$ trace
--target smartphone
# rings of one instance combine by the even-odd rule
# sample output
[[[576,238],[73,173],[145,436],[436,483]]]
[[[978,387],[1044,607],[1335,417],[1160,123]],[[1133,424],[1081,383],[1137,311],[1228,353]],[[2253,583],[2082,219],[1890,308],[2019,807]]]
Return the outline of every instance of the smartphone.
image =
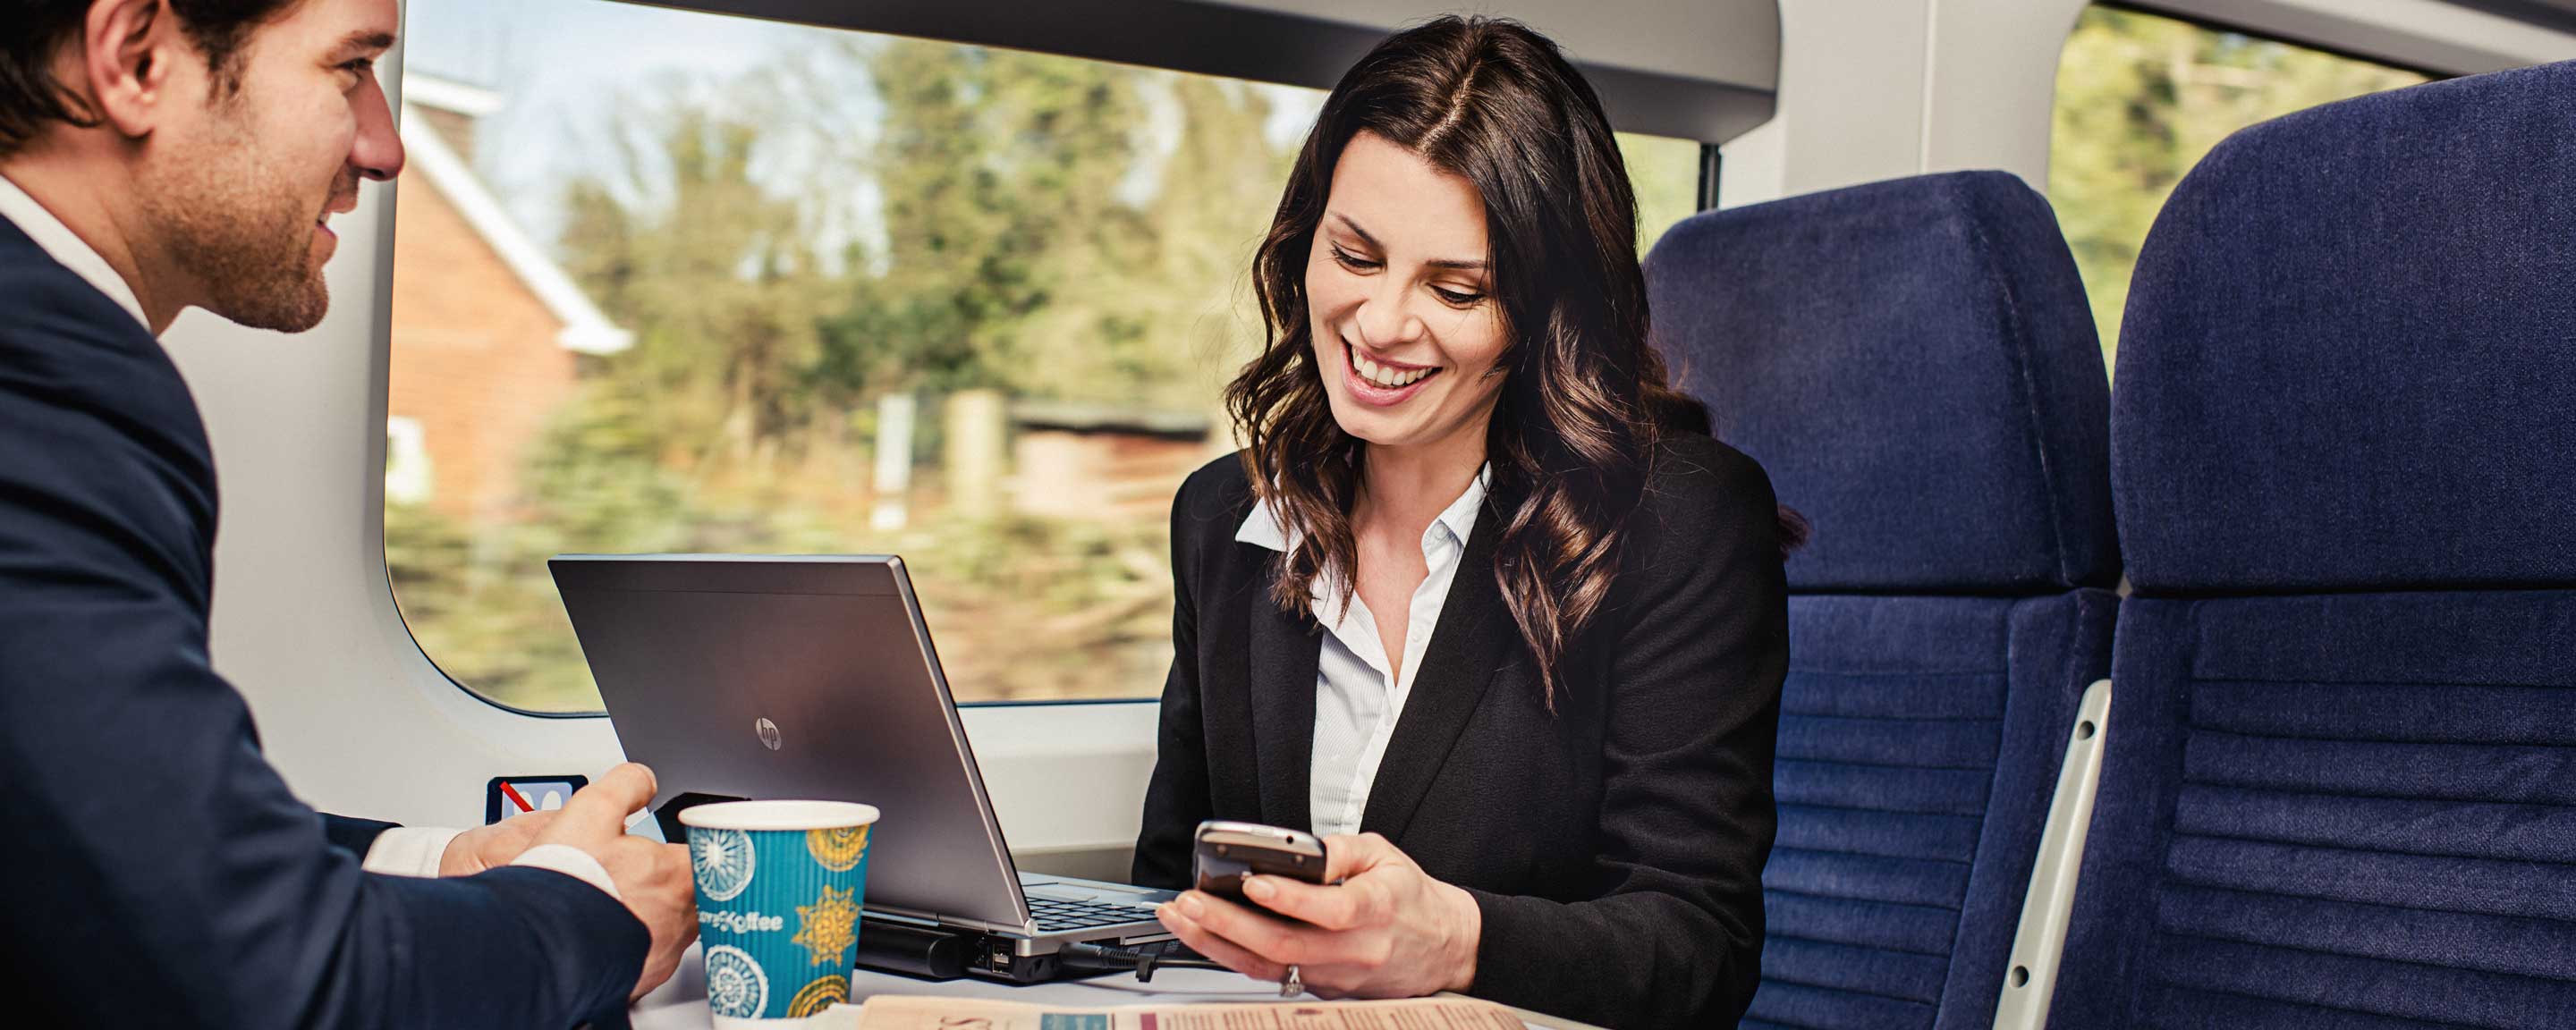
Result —
[[[1241,903],[1244,877],[1251,874],[1274,875],[1315,884],[1324,884],[1325,854],[1323,842],[1311,833],[1247,822],[1213,820],[1200,823],[1196,830],[1194,851],[1195,889]]]

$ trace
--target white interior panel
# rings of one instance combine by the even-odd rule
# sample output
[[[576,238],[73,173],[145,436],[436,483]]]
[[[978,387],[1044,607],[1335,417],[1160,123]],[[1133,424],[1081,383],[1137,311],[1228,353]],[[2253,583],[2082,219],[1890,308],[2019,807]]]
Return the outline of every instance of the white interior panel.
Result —
[[[306,798],[327,809],[417,823],[458,824],[480,820],[482,787],[490,776],[600,771],[619,757],[605,719],[528,717],[485,704],[450,683],[415,647],[392,605],[381,544],[387,304],[392,206],[387,186],[367,186],[358,213],[342,219],[343,245],[329,271],[335,312],[319,329],[294,337],[240,329],[198,312],[183,318],[166,337],[206,414],[224,497],[214,624],[215,662],[252,701],[270,756]],[[1771,19],[1778,91],[1775,120],[1730,146],[1722,184],[1731,205],[1930,170],[1997,166],[2044,185],[2055,67],[2081,0],[1785,0]],[[1094,848],[1132,840],[1153,746],[1153,704],[971,709],[966,717],[1004,824],[1021,849]],[[2513,63],[2576,57],[2576,38],[2429,0],[2157,0],[2153,7],[2297,35],[2301,25],[2333,37],[2308,40],[2431,66],[2435,56]],[[1528,16],[1588,60],[1713,83],[1761,83],[1762,24],[1765,2],[1657,0],[1620,4],[1527,0],[1479,7]],[[1320,18],[1359,17],[1364,10],[1401,21],[1446,6],[1427,3],[1388,8],[1355,0],[1258,0],[1260,7]],[[684,5],[852,13],[859,5],[779,2]],[[906,2],[863,8],[936,13],[944,5]],[[385,81],[399,91],[399,53],[385,61]],[[1252,59],[1211,49],[1205,61]],[[1104,0],[1081,0],[1073,9],[1105,10]]]
[[[1727,82],[1767,90],[1776,85],[1781,30],[1779,6],[1772,0],[1624,0],[1616,5],[1617,17],[1604,17],[1606,5],[1596,0],[1488,0],[1473,4],[1401,2],[1382,0],[1203,0],[1230,6],[1265,9],[1389,29],[1444,10],[1513,16],[1531,24],[1587,63]]]
[[[2446,74],[2469,74],[2576,58],[2576,35],[2441,0],[2140,0],[2138,6],[2187,18],[2204,20],[2386,62]]]

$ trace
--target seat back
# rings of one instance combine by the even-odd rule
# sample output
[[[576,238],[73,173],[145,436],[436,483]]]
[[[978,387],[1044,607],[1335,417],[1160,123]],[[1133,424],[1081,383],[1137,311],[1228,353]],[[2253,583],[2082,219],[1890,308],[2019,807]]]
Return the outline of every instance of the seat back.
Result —
[[[2134,590],[2120,611],[2106,761],[2050,1024],[2059,1027],[2545,1027],[2576,1020],[2576,116],[2576,63],[2454,80],[2333,104],[2248,128],[2221,144],[2178,186],[2146,241],[2129,301],[2113,408],[2115,505]]]
[[[1780,830],[1767,870],[1763,981],[1743,1025],[1884,1030],[1989,1025],[2077,698],[2106,671],[2118,569],[2107,483],[2107,389],[2098,344],[2073,262],[2046,202],[2012,176],[1985,171],[1898,180],[1701,215],[1670,230],[1647,263],[1656,332],[1682,386],[1711,405],[1717,435],[1762,462],[1782,500],[1812,522],[1813,540],[1788,561],[1791,646],[1776,770]]]

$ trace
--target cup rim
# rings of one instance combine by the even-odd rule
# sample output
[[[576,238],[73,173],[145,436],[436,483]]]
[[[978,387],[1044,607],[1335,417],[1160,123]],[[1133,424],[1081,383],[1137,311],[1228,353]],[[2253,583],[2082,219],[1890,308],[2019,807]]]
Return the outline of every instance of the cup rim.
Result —
[[[840,829],[870,825],[879,820],[881,812],[873,806],[854,802],[814,800],[750,800],[710,803],[689,807],[679,812],[678,819],[684,826],[743,831]]]

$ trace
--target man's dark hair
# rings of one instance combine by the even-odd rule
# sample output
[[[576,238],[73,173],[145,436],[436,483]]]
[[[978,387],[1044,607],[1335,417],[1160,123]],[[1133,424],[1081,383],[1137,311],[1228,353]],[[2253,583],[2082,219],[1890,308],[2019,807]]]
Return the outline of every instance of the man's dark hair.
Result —
[[[61,121],[84,127],[97,125],[98,115],[80,95],[56,79],[52,68],[61,47],[78,37],[93,0],[0,0],[0,156],[13,152],[37,135],[48,121]],[[175,15],[192,42],[205,54],[216,90],[228,92],[240,86],[235,61],[253,29],[297,5],[302,0],[162,0],[166,15]]]

